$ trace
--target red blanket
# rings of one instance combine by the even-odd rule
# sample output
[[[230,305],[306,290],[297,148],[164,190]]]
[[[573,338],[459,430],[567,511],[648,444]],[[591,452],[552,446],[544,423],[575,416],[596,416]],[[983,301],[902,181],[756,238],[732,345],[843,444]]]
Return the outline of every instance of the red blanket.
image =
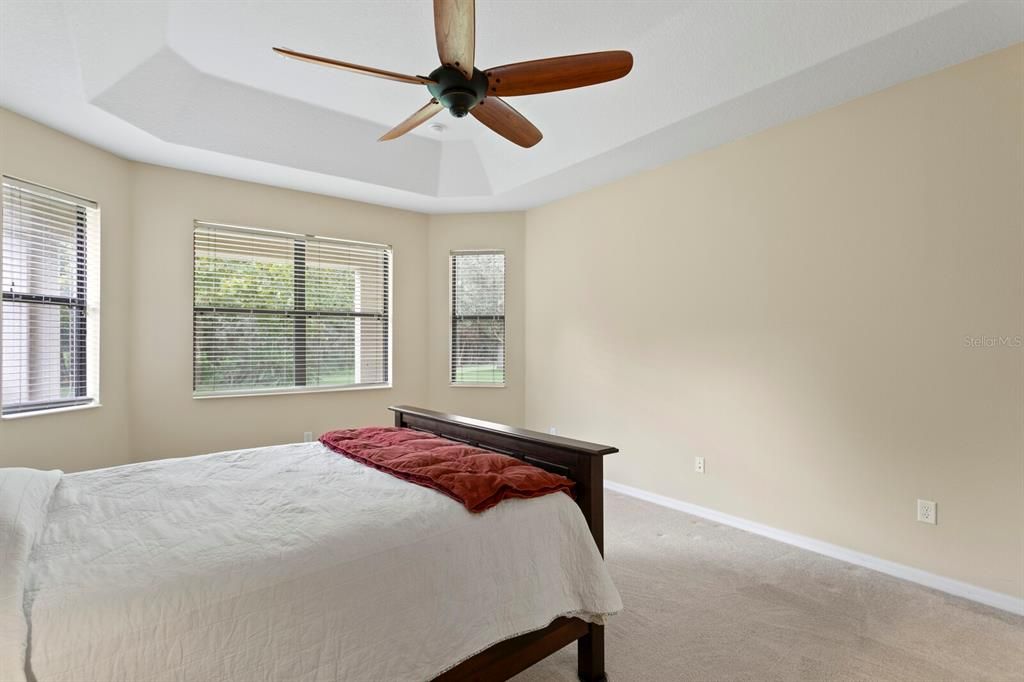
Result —
[[[335,452],[397,477],[438,491],[460,502],[471,512],[481,512],[508,498],[531,498],[557,492],[572,494],[573,481],[530,465],[510,456],[499,454],[409,429],[390,427],[368,427],[327,432],[320,437],[320,442]]]

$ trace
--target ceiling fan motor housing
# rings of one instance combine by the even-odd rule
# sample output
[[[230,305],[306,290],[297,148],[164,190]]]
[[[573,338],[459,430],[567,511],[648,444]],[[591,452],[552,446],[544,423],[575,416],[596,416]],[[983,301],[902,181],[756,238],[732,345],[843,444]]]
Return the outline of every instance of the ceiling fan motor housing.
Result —
[[[432,95],[457,118],[463,117],[486,96],[488,81],[486,75],[478,69],[474,69],[472,78],[468,80],[459,69],[448,66],[441,66],[430,74],[429,78],[435,82],[427,86]]]

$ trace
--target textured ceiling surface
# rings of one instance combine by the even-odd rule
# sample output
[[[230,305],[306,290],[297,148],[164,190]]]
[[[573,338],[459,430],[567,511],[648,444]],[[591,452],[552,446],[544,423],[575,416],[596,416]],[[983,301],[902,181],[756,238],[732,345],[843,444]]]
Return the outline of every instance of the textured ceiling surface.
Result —
[[[280,58],[269,49],[280,46],[404,73],[428,73],[437,66],[430,0],[352,1],[54,1],[0,0],[0,105],[130,159],[429,212],[522,209],[549,201],[749,134],[1011,44],[1024,40],[1024,4],[1018,0],[837,0],[719,1],[477,0],[477,63],[481,67],[543,57],[610,49],[629,49],[636,57],[633,72],[622,80],[583,89],[510,99],[546,136],[538,146],[523,150],[492,133],[470,117],[456,120],[443,112],[435,120],[447,126],[440,134],[425,126],[395,142],[379,143],[377,137],[430,99],[425,87],[376,79]]]

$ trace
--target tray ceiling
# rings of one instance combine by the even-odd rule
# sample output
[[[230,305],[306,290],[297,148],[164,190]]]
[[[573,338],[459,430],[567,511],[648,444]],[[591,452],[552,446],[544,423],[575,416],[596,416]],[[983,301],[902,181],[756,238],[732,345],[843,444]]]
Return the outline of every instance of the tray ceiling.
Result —
[[[374,79],[284,59],[269,50],[277,45],[406,73],[429,73],[436,65],[430,0],[378,2],[159,2],[36,2],[0,1],[0,105],[130,159],[428,212],[508,210],[534,206],[749,134],[1011,44],[1024,40],[1024,4],[1011,0],[802,2],[629,2],[477,0],[477,61],[481,66],[605,49],[628,49],[636,56],[633,72],[625,79],[585,89],[510,99],[546,136],[536,147],[524,150],[487,131],[471,117],[456,120],[443,113],[434,119],[447,127],[439,133],[425,127],[396,141],[378,144],[377,137],[430,99],[425,87]]]

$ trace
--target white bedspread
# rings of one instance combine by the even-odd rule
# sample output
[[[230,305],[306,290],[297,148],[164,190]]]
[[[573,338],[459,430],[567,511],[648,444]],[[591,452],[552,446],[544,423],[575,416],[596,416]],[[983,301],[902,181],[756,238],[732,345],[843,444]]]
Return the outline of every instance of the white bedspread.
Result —
[[[561,614],[598,622],[622,606],[578,507],[564,494],[505,502],[478,516],[437,492],[396,479],[331,452],[316,442],[153,462],[63,476],[51,495],[48,516],[28,560],[25,607],[30,625],[29,671],[40,682],[195,680],[426,680],[498,641],[543,627]]]
[[[24,678],[24,671],[28,629],[24,609],[25,590],[28,579],[29,556],[38,534],[44,526],[48,501],[61,476],[59,471],[46,472],[21,468],[0,468],[0,680],[21,682]]]

